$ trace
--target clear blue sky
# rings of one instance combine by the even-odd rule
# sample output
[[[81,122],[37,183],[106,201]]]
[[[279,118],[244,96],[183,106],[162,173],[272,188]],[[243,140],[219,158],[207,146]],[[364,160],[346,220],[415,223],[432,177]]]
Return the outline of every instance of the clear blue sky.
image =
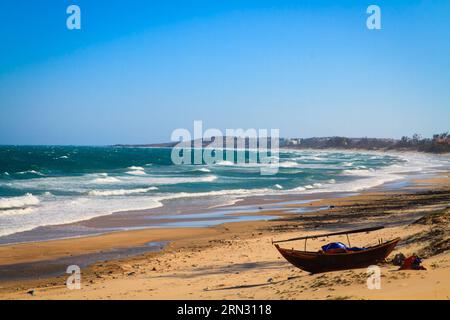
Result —
[[[280,128],[282,136],[301,137],[343,135],[348,136],[397,137],[419,133],[425,136],[450,129],[450,1],[372,1],[356,0],[352,1],[214,0],[145,1],[59,0],[50,1],[2,0],[0,6],[0,144],[93,144],[168,142],[172,130],[181,127],[191,129],[194,120],[203,120],[206,128]],[[367,30],[366,25],[366,7],[371,4],[380,5],[382,12],[382,30]],[[82,30],[66,29],[66,7],[71,4],[80,5],[82,17]]]

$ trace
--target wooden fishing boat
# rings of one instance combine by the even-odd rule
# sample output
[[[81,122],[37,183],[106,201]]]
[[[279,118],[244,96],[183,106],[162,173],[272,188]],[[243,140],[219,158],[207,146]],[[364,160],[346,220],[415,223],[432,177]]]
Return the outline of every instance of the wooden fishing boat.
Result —
[[[353,233],[368,232],[384,228],[382,227],[369,228],[354,230],[311,236],[288,239],[287,240],[273,241],[274,245],[285,259],[295,266],[312,274],[333,271],[368,267],[384,261],[387,256],[391,253],[401,238],[398,238],[369,247],[359,251],[348,251],[340,253],[330,253],[322,251],[316,252],[306,251],[306,243],[307,239],[311,239],[336,235],[347,235]],[[293,241],[296,240],[305,240],[305,251],[281,248],[277,243],[282,242]]]

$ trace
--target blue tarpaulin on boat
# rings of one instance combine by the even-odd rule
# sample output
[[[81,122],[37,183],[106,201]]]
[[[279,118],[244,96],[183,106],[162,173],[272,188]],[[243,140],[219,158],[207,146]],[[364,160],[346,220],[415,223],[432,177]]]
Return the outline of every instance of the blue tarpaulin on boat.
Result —
[[[332,250],[341,249],[351,251],[358,251],[365,250],[365,248],[355,247],[348,247],[344,244],[340,242],[333,242],[326,245],[322,246],[322,250],[325,252]]]

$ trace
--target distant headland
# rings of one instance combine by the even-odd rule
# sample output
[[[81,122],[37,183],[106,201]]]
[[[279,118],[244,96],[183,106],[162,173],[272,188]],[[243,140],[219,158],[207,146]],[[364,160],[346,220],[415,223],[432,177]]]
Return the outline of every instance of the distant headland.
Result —
[[[450,153],[450,134],[446,133],[436,134],[429,138],[424,138],[416,133],[412,137],[404,136],[400,139],[378,138],[370,138],[366,137],[356,138],[352,138],[339,136],[325,137],[297,138],[279,138],[279,144],[280,148],[300,149],[343,149],[349,150],[354,149],[387,151],[391,150],[400,151],[414,151],[430,153]],[[147,147],[151,148],[166,147],[175,147],[180,142],[167,142],[165,143],[141,144],[116,144],[115,147]],[[200,143],[205,147],[209,145],[219,137],[212,137],[209,139],[205,139]],[[230,137],[221,137],[223,140],[223,145],[226,147]],[[244,138],[246,147],[250,146],[249,138]],[[232,141],[236,142],[238,138],[234,138]],[[194,146],[194,141],[191,141],[191,145]]]

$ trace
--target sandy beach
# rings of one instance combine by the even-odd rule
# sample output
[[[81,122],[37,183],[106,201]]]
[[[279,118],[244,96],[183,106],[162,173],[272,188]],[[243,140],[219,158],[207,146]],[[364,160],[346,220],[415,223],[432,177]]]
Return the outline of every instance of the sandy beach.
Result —
[[[308,203],[284,205],[288,208],[328,206],[329,209],[288,215],[282,209],[264,213],[279,216],[276,220],[226,223],[211,227],[199,228],[169,228],[137,230],[85,237],[0,246],[0,267],[2,271],[9,270],[11,277],[4,277],[0,283],[0,299],[7,299],[450,299],[449,209],[450,197],[450,174],[446,173],[432,178],[418,179],[411,186],[391,191],[377,189],[346,197],[328,198]],[[387,228],[371,233],[351,235],[351,243],[365,246],[377,243],[378,239],[386,240],[396,237],[403,238],[386,263],[381,265],[381,290],[368,290],[366,269],[360,269],[311,275],[290,265],[274,248],[271,241],[301,235],[312,235],[328,231],[343,230],[372,225],[383,225]],[[150,243],[161,243],[162,250],[148,251],[118,259],[99,261],[82,268],[81,290],[68,290],[65,284],[67,276],[64,271],[71,258],[93,255],[95,260],[112,248],[128,250],[142,247]],[[388,261],[399,251],[406,255],[415,253],[424,258],[425,271],[397,271],[398,267]],[[308,241],[308,249],[314,251],[330,241],[346,242],[345,236]],[[52,265],[60,270],[58,276],[42,276]],[[303,247],[303,242],[289,242],[284,247]]]
[[[145,300],[146,314],[172,315],[167,305],[179,306],[177,317],[274,316],[280,311],[304,315],[302,305],[320,300],[314,312],[319,313],[336,300],[442,300],[450,300],[450,41],[450,1],[298,1],[14,1],[2,1],[0,72],[0,301],[12,306],[23,300],[110,300]],[[417,305],[395,308],[404,319],[408,310],[417,318]],[[215,309],[213,305],[224,299],[226,310]],[[368,313],[346,312],[360,317]]]

